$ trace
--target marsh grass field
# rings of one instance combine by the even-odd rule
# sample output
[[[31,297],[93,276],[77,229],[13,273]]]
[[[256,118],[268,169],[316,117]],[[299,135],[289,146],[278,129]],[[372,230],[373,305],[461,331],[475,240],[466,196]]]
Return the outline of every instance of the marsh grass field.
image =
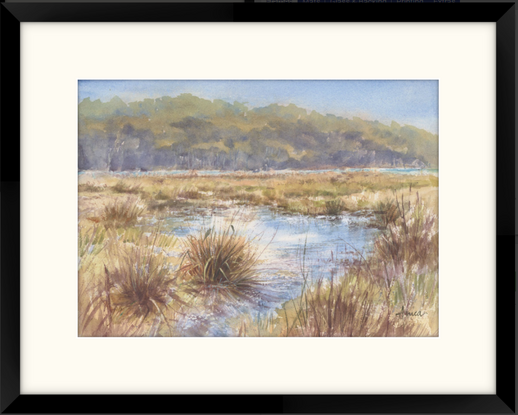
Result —
[[[79,175],[78,265],[79,289],[79,336],[225,336],[318,337],[322,336],[367,337],[438,336],[438,177],[433,174],[399,174],[371,171],[273,174],[268,172],[211,175],[193,171],[175,175],[116,174],[87,171]]]

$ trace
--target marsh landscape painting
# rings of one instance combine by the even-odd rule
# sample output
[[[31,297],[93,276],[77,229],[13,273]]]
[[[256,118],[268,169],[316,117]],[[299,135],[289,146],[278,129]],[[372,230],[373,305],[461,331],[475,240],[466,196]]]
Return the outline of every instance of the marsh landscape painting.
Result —
[[[433,337],[439,334],[438,181],[438,82],[434,80],[333,80],[254,81],[84,80],[78,82],[78,333],[79,337]]]

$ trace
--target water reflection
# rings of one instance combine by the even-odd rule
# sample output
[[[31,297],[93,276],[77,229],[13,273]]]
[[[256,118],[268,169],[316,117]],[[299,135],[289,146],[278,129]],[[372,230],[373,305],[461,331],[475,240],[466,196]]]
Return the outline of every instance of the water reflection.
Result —
[[[179,319],[176,326],[184,336],[228,336],[235,335],[226,323],[227,319],[246,313],[253,316],[266,315],[281,307],[282,303],[300,295],[304,277],[313,280],[329,277],[333,272],[335,276],[343,272],[349,262],[361,252],[368,251],[379,230],[368,226],[369,218],[361,215],[348,214],[337,218],[327,217],[313,217],[287,214],[268,207],[234,207],[230,208],[202,209],[198,208],[192,211],[171,212],[165,220],[164,231],[173,233],[180,238],[199,233],[201,228],[206,229],[211,227],[224,228],[233,224],[237,232],[253,239],[260,253],[260,260],[258,266],[259,283],[250,287],[242,295],[238,295],[227,288],[220,286],[197,287],[199,293],[195,298],[191,307]]]

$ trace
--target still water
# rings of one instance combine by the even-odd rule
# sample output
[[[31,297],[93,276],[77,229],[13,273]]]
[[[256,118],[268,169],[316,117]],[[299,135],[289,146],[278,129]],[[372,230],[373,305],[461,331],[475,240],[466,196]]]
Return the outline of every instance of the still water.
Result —
[[[173,212],[165,221],[163,231],[182,237],[192,234],[199,234],[200,230],[214,226],[220,229],[233,225],[237,232],[253,239],[260,255],[259,271],[264,283],[254,300],[222,305],[217,310],[200,307],[188,311],[187,315],[183,316],[177,326],[187,336],[223,336],[234,335],[226,323],[227,318],[231,318],[243,313],[258,317],[273,314],[284,302],[300,295],[305,276],[310,282],[322,278],[338,277],[345,268],[348,261],[371,249],[373,241],[379,230],[368,225],[372,218],[364,215],[348,214],[338,217],[315,217],[287,214],[268,207],[248,207],[210,209],[195,209],[187,213]]]

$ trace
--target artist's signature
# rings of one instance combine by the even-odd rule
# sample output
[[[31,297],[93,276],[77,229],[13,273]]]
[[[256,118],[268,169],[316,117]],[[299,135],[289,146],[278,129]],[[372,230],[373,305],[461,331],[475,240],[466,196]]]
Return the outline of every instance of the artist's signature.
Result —
[[[395,314],[397,316],[401,318],[402,318],[406,316],[419,317],[423,317],[427,314],[429,314],[426,312],[421,310],[412,312],[408,310],[405,310],[404,307],[402,307],[400,312]]]

